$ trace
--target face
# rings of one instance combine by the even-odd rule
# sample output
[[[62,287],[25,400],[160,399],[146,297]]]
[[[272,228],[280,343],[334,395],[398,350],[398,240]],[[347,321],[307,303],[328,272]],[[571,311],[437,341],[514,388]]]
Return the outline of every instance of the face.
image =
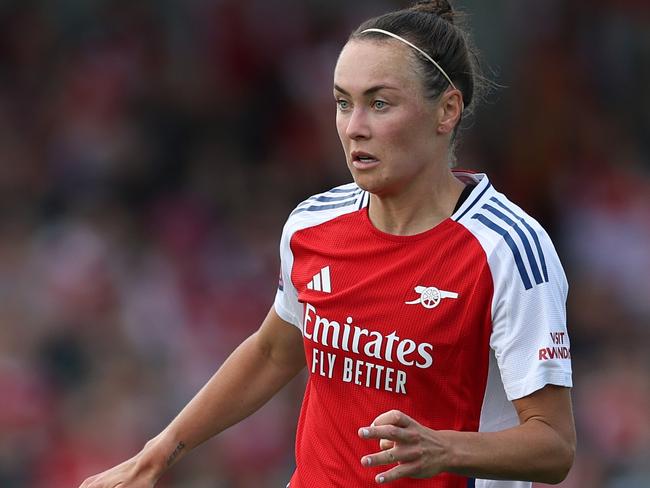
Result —
[[[421,79],[417,72],[409,48],[398,41],[354,40],[346,44],[339,57],[334,73],[334,94],[337,105],[336,126],[346,157],[347,163],[356,183],[362,188],[378,195],[386,195],[408,190],[416,182],[432,172],[436,155],[447,152],[449,138],[439,134],[441,114],[437,103],[425,98]]]

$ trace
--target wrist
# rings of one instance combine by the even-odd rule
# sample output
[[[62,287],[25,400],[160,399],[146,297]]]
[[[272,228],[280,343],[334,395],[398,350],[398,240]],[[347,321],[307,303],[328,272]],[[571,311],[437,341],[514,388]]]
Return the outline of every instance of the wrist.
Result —
[[[449,430],[445,430],[441,431],[437,431],[442,449],[439,460],[441,471],[446,472],[457,473],[461,464],[460,458],[461,456],[456,448],[458,444],[455,440],[455,438],[460,432]]]
[[[137,456],[136,467],[137,471],[149,473],[155,481],[160,478],[174,463],[177,459],[179,453],[178,448],[179,444],[185,445],[178,442],[164,431],[157,436],[148,441]]]

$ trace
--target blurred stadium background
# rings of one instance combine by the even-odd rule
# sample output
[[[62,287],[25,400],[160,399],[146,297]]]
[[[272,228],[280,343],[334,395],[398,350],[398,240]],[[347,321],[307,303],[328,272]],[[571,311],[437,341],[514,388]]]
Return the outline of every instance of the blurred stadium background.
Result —
[[[334,61],[350,30],[364,18],[405,4],[393,1],[291,0],[0,1],[0,487],[67,488],[134,453],[176,413],[240,341],[255,329],[273,300],[278,267],[277,245],[283,222],[294,205],[310,194],[349,181],[335,129],[331,82]],[[575,466],[564,488],[638,488],[650,486],[650,89],[650,4],[645,0],[467,0],[462,2],[492,79],[503,85],[467,124],[459,152],[459,166],[488,172],[496,185],[545,224],[558,247],[570,280],[569,317],[576,383],[574,398],[580,446]],[[160,487],[283,487],[292,469],[294,431],[303,383],[300,378],[255,416],[197,450],[162,480]]]

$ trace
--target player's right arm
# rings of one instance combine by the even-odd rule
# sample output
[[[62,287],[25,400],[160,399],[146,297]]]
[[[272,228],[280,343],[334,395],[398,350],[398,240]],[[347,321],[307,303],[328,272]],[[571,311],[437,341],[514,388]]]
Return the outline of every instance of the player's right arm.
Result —
[[[301,371],[305,364],[302,337],[299,329],[280,318],[272,307],[259,329],[242,343],[230,356],[207,383],[162,432],[148,442],[140,452],[130,459],[104,472],[86,479],[79,488],[152,488],[164,472],[191,450],[206,440],[251,415]]]

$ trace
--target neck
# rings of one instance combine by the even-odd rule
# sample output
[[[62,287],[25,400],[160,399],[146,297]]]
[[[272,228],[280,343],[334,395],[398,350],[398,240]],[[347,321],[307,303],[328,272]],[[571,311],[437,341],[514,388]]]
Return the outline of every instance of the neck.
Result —
[[[444,168],[440,173],[432,176],[419,178],[408,187],[398,192],[385,195],[371,194],[369,208],[369,217],[374,226],[383,232],[395,235],[414,235],[429,230],[451,216],[464,187],[463,183],[458,180],[448,168]]]

